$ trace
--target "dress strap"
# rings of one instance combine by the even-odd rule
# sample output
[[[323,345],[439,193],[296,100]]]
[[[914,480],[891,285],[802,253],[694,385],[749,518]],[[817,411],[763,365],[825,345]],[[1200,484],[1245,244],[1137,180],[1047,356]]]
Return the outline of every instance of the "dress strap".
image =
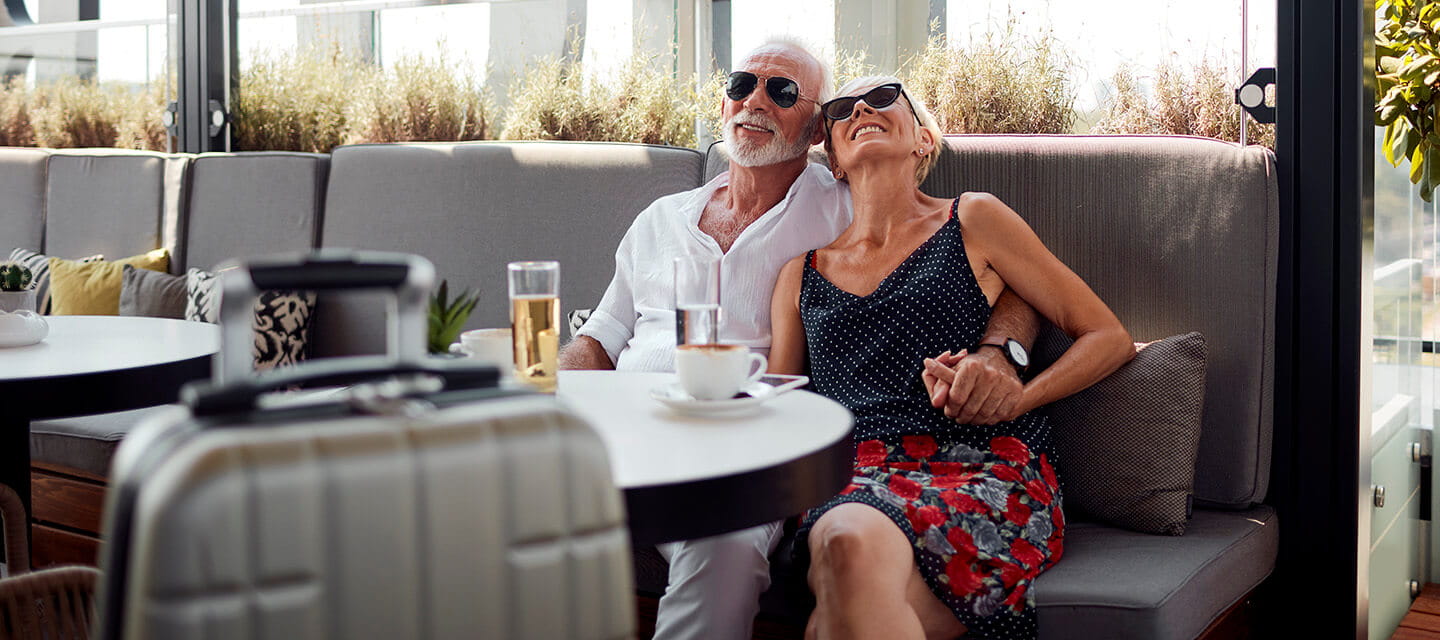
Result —
[[[813,249],[807,253],[807,257],[806,262],[810,267],[812,269],[818,269],[816,265],[816,260],[817,250]]]
[[[950,217],[958,222],[958,207],[959,197],[953,199],[952,204]]]

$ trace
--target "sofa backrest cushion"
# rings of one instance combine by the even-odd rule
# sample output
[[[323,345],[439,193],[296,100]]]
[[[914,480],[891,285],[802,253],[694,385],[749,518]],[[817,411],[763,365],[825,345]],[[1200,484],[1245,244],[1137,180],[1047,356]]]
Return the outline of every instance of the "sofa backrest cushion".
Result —
[[[195,156],[191,163],[182,249],[175,257],[182,263],[175,271],[182,272],[191,267],[210,270],[223,261],[280,252],[305,251],[318,246],[318,236],[329,166],[329,156],[324,154],[281,152],[248,152],[244,153],[208,153]]]
[[[722,173],[729,170],[730,158],[727,145],[724,141],[717,141],[708,146],[706,152],[703,181],[707,182]],[[810,162],[828,167],[827,155],[822,146],[818,145],[811,147],[808,154]]]
[[[1200,138],[1128,136],[950,136],[946,151],[922,188],[934,196],[951,197],[967,191],[991,192],[1025,218],[1048,247],[1095,290],[1140,342],[1193,331],[1203,333],[1209,352],[1203,425],[1195,479],[1196,498],[1210,506],[1243,507],[1263,500],[1268,484],[1271,441],[1278,230],[1278,192],[1274,155],[1267,150]]]
[[[699,187],[704,157],[695,150],[635,144],[560,142],[385,143],[345,146],[334,150],[321,239],[322,246],[397,251],[423,255],[435,264],[438,277],[449,281],[450,291],[478,288],[479,302],[466,328],[509,326],[506,263],[518,260],[558,260],[561,264],[561,307],[566,310],[597,305],[614,273],[614,250],[637,213],[660,196]],[[326,297],[317,311],[313,355],[322,356],[375,352],[383,347],[383,307],[368,293],[338,298]]]
[[[162,247],[176,251],[184,180],[189,157],[148,152],[100,149],[54,151],[48,158],[44,253],[61,258],[74,258],[97,254],[116,259],[144,253]]]
[[[47,152],[41,149],[0,147],[0,251],[7,255],[16,247],[38,252],[43,248],[44,219],[45,175]]]

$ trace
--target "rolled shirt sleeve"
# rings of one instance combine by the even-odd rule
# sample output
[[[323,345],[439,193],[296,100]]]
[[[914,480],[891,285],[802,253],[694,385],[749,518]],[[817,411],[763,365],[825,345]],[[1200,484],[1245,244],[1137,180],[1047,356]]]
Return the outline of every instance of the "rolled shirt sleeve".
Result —
[[[633,280],[634,243],[635,227],[643,217],[643,212],[622,240],[615,254],[615,273],[600,302],[589,318],[575,335],[593,338],[602,345],[613,364],[618,365],[620,354],[633,336],[637,314],[634,297]]]

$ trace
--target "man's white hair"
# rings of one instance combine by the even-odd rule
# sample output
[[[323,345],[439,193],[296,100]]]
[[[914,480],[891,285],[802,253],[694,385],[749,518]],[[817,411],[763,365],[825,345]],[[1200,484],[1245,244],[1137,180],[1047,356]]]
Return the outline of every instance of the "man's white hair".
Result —
[[[756,51],[768,47],[781,46],[798,50],[813,60],[818,66],[821,72],[821,79],[819,93],[815,98],[817,106],[831,99],[834,95],[834,75],[832,65],[822,57],[815,54],[814,49],[810,44],[802,39],[789,35],[773,35],[768,37],[759,45],[748,52],[742,59],[743,60],[753,56]]]

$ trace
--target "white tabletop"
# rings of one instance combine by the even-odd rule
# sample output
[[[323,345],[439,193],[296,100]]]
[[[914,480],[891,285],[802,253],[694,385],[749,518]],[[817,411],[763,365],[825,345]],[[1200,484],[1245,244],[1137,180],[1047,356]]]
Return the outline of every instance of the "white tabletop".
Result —
[[[650,389],[675,381],[674,373],[591,371],[562,371],[559,375],[557,399],[591,423],[608,447],[617,485],[622,488],[661,485],[725,476],[773,466],[808,455],[851,435],[852,416],[841,404],[807,391],[794,390],[768,401],[752,413],[730,417],[693,417],[679,415],[650,397]]]
[[[47,316],[49,335],[40,343],[24,347],[0,348],[0,381],[76,375],[137,368],[203,357],[215,353],[219,345],[219,327],[213,324],[161,318],[108,316]]]

